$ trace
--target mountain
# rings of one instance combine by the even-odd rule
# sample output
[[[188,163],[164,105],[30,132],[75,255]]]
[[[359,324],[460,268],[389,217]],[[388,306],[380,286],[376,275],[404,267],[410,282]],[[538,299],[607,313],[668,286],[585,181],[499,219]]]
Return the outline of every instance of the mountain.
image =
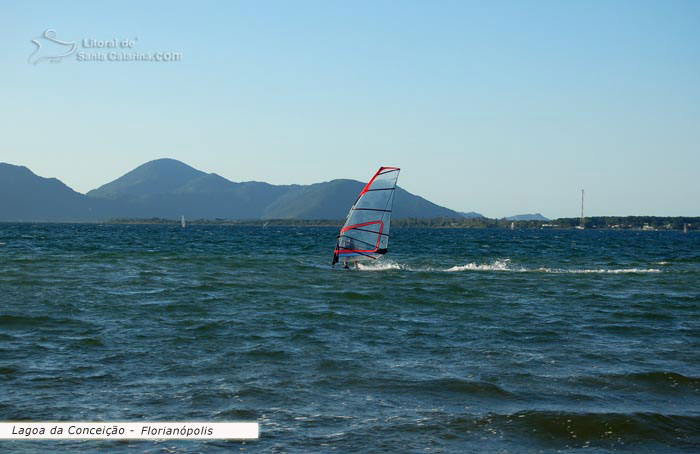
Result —
[[[549,221],[550,219],[546,217],[539,213],[533,214],[523,214],[507,217],[504,219],[511,221]]]
[[[274,185],[256,181],[232,182],[214,173],[205,173],[174,159],[160,159],[145,163],[113,181],[83,195],[74,191],[58,180],[39,177],[26,168],[0,163],[0,221],[95,221],[113,218],[148,218],[157,217],[174,219],[182,215],[189,219],[273,219],[343,219],[365,183],[353,180],[341,179],[309,185]],[[394,218],[415,217],[460,217],[459,213],[438,205],[398,187],[395,195]]]
[[[353,180],[341,179],[309,185],[288,185],[278,186],[256,181],[236,183],[214,174],[207,174],[174,159],[159,159],[142,165],[113,181],[87,193],[88,197],[119,202],[118,217],[154,217],[175,218],[181,214],[189,218],[268,219],[344,219],[365,183]],[[398,188],[395,195],[395,217],[460,217],[457,213]]]
[[[0,221],[61,221],[66,220],[87,221],[99,216],[99,207],[84,195],[73,190],[57,179],[40,177],[24,166],[18,166],[0,162]]]
[[[207,174],[174,159],[160,159],[145,163],[115,180],[87,193],[89,197],[110,199],[125,198],[141,198],[169,192],[182,192],[183,187],[194,187],[199,189],[210,188],[214,190],[223,188],[226,180],[214,174]]]
[[[481,214],[476,212],[459,212],[460,216],[467,219],[483,218],[485,217]]]
[[[110,200],[115,204],[111,217],[142,218],[159,217],[171,219],[183,215],[189,218],[198,218],[255,219],[261,217],[265,207],[295,187],[293,186],[276,186],[261,182],[234,183],[214,173],[205,173],[174,159],[158,159],[144,164],[113,181],[87,193],[88,198],[99,200]]]

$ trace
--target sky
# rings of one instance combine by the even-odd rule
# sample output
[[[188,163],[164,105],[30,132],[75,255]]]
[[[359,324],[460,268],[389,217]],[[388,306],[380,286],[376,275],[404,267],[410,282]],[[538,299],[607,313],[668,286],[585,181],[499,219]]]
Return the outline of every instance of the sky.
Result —
[[[38,175],[57,178],[79,192],[88,192],[155,158],[170,157],[235,181],[263,180],[274,184],[307,184],[341,178],[367,180],[380,165],[401,166],[400,187],[457,211],[476,211],[490,217],[539,212],[551,218],[579,216],[581,188],[586,190],[586,215],[700,215],[700,1],[394,1],[136,2],[121,0],[117,2],[0,2],[0,161],[27,166]],[[173,61],[84,61],[93,56],[108,58],[112,55],[181,55]],[[117,48],[90,48],[90,42],[116,40]]]

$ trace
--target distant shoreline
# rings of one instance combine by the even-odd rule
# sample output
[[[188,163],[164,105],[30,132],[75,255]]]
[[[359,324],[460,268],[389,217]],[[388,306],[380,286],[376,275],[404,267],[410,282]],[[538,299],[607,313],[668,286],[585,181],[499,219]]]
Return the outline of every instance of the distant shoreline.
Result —
[[[545,221],[513,221],[505,219],[477,218],[406,218],[392,220],[392,228],[454,228],[477,229],[544,229],[563,230],[576,229],[580,224],[580,218],[563,218]],[[645,216],[627,216],[625,217],[594,217],[584,218],[585,230],[622,230],[645,231],[683,231],[686,224],[688,231],[700,231],[700,217],[667,217]],[[188,225],[217,225],[250,226],[329,227],[342,227],[344,220],[329,220],[275,219],[265,220],[194,219],[186,221]],[[0,223],[90,224],[123,225],[180,225],[181,219],[147,218],[117,218],[108,220],[91,222],[49,221],[0,221]]]

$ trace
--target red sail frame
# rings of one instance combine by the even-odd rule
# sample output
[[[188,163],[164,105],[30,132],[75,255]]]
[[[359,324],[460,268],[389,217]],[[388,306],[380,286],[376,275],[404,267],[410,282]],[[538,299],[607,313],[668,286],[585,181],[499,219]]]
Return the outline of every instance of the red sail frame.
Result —
[[[372,250],[348,249],[344,248],[338,248],[339,254],[356,252],[358,253],[362,252],[367,253],[374,253],[378,251],[380,247],[381,238],[382,232],[384,228],[384,224],[381,220],[379,221],[372,221],[364,223],[347,226],[341,229],[340,234],[341,235],[346,231],[355,229],[357,228],[375,224],[379,224],[380,226],[378,233],[378,236],[375,248]]]

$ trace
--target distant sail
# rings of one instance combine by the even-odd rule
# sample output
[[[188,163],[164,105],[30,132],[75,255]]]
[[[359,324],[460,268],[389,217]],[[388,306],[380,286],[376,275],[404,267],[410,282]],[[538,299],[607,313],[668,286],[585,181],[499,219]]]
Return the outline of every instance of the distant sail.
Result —
[[[391,215],[396,183],[399,175],[400,169],[396,167],[380,167],[361,192],[349,212],[345,223],[338,236],[334,252],[332,264],[342,261],[352,262],[353,261],[376,260],[388,251],[388,245]]]
[[[181,227],[184,228],[186,227],[186,224],[184,215],[182,216],[181,217]]]

